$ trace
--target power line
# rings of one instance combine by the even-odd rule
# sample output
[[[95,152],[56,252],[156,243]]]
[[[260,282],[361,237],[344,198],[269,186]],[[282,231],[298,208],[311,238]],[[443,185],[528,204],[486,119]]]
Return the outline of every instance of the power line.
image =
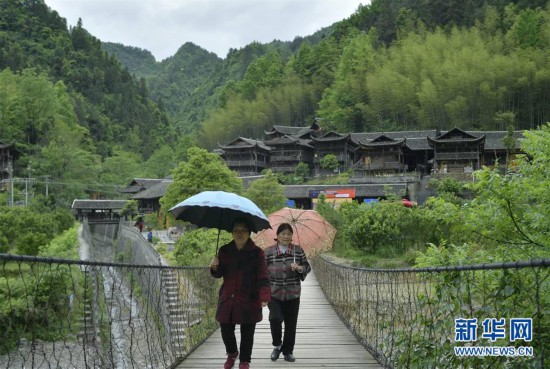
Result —
[[[31,177],[24,178],[18,177],[11,178],[7,180],[3,180],[2,182],[7,182],[10,187],[10,199],[13,195],[13,183],[25,183],[26,187],[25,193],[26,197],[30,191],[28,185],[44,185],[46,188],[46,195],[48,195],[51,188],[55,186],[59,186],[71,188],[76,188],[88,192],[99,192],[107,194],[115,194],[119,195],[122,193],[118,190],[122,187],[120,185],[96,183],[94,184],[78,182],[54,181],[50,180],[50,175],[45,175],[42,180]],[[12,200],[9,204],[13,204]]]

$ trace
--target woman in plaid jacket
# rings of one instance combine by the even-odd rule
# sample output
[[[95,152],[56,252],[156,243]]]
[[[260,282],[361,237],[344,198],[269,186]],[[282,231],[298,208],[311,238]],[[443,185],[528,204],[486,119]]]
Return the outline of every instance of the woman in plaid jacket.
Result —
[[[293,354],[295,343],[297,321],[300,303],[301,283],[312,269],[307,259],[304,250],[298,245],[292,244],[293,230],[291,225],[287,223],[281,223],[277,230],[277,243],[269,247],[265,251],[271,286],[271,301],[268,305],[270,312],[269,318],[272,338],[273,350],[271,356],[271,361],[276,361],[282,352],[285,360],[291,362],[295,361]],[[283,322],[285,327],[283,338],[282,328]]]

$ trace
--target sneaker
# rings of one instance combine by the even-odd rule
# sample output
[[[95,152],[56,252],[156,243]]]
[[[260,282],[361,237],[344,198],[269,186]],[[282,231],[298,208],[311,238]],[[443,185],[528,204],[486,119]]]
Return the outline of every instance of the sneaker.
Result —
[[[247,362],[240,362],[239,367],[239,369],[249,369],[250,367],[249,363]]]
[[[236,352],[232,354],[227,354],[227,358],[225,363],[224,365],[224,369],[232,369],[239,354],[238,350],[237,352]]]

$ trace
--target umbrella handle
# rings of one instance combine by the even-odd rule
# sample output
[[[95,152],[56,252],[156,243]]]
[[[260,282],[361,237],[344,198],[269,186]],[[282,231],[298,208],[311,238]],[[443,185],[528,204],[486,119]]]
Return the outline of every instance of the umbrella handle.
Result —
[[[220,216],[218,230],[218,234],[216,248],[215,256],[219,255],[218,254],[219,241],[220,237],[221,229],[221,225],[223,217],[223,208],[220,213]]]
[[[220,237],[221,230],[219,228],[218,230],[218,234],[216,248],[215,256],[219,255],[218,254],[219,241]]]

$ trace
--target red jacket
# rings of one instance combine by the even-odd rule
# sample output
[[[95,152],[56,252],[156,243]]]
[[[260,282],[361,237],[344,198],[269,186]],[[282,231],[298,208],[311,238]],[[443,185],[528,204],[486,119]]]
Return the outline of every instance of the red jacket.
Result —
[[[218,253],[219,264],[216,271],[210,269],[211,275],[217,279],[223,277],[223,283],[219,291],[219,298],[216,316],[216,320],[221,323],[242,324],[256,323],[262,320],[262,301],[270,302],[270,284],[265,255],[264,251],[256,245],[250,239],[240,252],[233,241],[221,247]]]

